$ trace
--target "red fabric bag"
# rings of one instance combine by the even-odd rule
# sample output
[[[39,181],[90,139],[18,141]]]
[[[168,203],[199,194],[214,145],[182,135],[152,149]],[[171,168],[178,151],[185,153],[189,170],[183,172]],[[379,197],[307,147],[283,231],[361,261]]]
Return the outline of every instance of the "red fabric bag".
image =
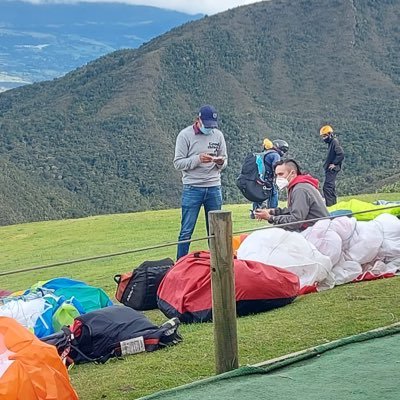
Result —
[[[175,265],[169,270],[162,280],[157,292],[158,304],[159,309],[169,318],[177,317],[183,322],[206,322],[212,320],[212,302],[210,264],[210,255],[208,251],[191,253],[177,261]],[[266,265],[260,262],[234,259],[235,287],[237,315],[241,316],[270,310],[290,303],[299,295],[299,278],[294,274],[286,270],[273,266]]]

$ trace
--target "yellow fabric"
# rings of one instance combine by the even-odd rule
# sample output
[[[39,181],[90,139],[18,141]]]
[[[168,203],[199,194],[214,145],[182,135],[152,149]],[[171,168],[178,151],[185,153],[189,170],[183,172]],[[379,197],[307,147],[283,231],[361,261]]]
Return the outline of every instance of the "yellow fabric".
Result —
[[[267,138],[265,138],[263,142],[263,145],[266,150],[273,148],[273,144],[271,140]]]
[[[364,221],[368,221],[373,219],[379,215],[383,213],[388,213],[396,216],[400,216],[400,206],[390,209],[384,209],[387,205],[376,205],[356,199],[351,199],[347,201],[342,201],[333,206],[327,208],[330,213],[335,211],[342,210],[348,210],[352,212],[359,212],[364,211],[373,210],[375,211],[353,215],[357,220]]]
[[[10,294],[10,296],[15,297],[16,297],[20,296],[24,294],[25,290],[19,290],[21,291],[12,292],[14,293]]]
[[[328,134],[333,133],[333,128],[329,125],[324,125],[326,126],[321,127],[320,131],[320,135],[323,136],[330,135]]]

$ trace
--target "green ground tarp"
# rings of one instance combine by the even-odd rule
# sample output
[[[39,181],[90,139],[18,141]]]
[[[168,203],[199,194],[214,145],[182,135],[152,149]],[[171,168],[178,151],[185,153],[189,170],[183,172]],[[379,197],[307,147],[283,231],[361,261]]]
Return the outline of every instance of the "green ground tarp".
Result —
[[[258,367],[244,367],[218,376],[142,398],[148,400],[205,400],[209,399],[228,400],[249,400],[262,399],[287,400],[291,399],[302,400],[396,400],[400,399],[400,323],[385,329],[368,332],[323,345]]]

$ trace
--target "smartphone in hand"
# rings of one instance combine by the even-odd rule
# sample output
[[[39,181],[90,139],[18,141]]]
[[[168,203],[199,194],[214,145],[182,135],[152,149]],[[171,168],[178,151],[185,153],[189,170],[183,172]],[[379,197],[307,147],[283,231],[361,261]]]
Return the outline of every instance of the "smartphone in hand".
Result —
[[[224,164],[225,158],[226,157],[220,156],[216,157],[213,157],[213,162],[218,165],[221,166]]]

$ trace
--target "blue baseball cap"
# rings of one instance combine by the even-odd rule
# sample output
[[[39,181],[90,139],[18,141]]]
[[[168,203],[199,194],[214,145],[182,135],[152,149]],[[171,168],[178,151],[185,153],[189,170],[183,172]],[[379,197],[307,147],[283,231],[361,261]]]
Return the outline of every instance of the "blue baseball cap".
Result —
[[[216,110],[213,106],[209,105],[205,105],[200,108],[199,113],[198,115],[202,122],[205,128],[217,128],[218,126],[218,114]]]

